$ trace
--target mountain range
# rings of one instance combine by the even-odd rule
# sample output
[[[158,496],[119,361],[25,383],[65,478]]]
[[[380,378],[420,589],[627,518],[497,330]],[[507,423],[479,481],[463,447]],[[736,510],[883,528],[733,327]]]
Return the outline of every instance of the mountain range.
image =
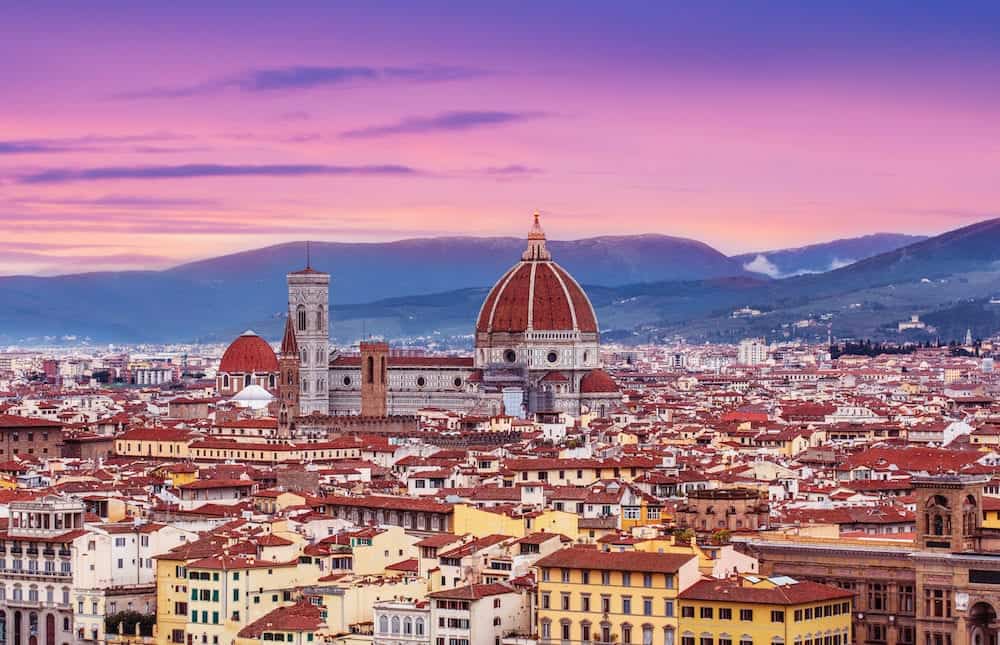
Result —
[[[980,302],[983,333],[993,320],[988,298],[1000,288],[995,262],[1000,261],[1000,220],[990,220],[931,238],[880,234],[802,247],[729,257],[699,241],[661,235],[619,236],[548,242],[554,257],[587,288],[607,337],[628,340],[675,334],[714,340],[729,340],[751,334],[825,333],[829,324],[841,335],[889,333],[894,319],[923,312],[945,321],[956,306],[968,317],[970,303]],[[305,265],[305,243],[289,243],[193,262],[162,271],[121,271],[45,277],[13,276],[0,278],[0,342],[27,343],[68,335],[114,342],[227,341],[248,327],[271,339],[280,335],[285,303],[284,274]],[[386,243],[310,243],[311,265],[331,273],[331,334],[336,341],[348,342],[370,332],[391,338],[468,335],[488,287],[520,257],[523,239],[450,237],[406,240]],[[761,310],[762,316],[733,319],[732,310],[746,306]]]

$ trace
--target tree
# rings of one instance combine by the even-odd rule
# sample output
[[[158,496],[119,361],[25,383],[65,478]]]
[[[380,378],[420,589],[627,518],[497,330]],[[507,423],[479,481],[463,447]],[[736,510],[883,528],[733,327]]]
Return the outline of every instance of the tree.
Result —
[[[718,546],[729,544],[731,540],[731,532],[727,529],[719,529],[713,533],[710,539],[712,545],[720,545]]]

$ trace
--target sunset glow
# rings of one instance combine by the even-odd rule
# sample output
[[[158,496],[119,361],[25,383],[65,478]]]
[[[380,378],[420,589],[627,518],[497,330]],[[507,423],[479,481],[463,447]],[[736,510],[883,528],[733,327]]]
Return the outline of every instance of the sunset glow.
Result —
[[[0,273],[51,273],[117,268],[160,268],[188,260],[292,240],[371,241],[435,235],[523,235],[528,213],[540,209],[552,239],[649,232],[695,238],[728,253],[779,248],[881,231],[933,234],[1000,213],[1000,46],[997,3],[921,6],[896,1],[845,9],[808,3],[699,3],[695,5],[549,2],[515,13],[500,3],[414,3],[253,6],[174,2],[143,5],[101,2],[61,6],[31,3],[4,7],[0,29],[0,222]]]

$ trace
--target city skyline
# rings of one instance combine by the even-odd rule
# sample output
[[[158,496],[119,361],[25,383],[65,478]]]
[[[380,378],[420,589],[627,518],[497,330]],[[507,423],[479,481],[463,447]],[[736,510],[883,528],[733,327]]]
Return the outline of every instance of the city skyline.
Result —
[[[5,9],[6,36],[0,42],[0,76],[7,89],[0,113],[0,218],[7,233],[0,247],[0,274],[73,272],[109,268],[153,268],[291,240],[376,241],[443,235],[521,236],[525,214],[539,208],[559,240],[610,234],[656,233],[698,239],[730,254],[779,248],[877,232],[935,234],[998,214],[1000,150],[995,74],[1000,48],[991,28],[998,8],[985,4],[925,6],[886,3],[873,8],[778,5],[629,7],[627,12],[590,4],[549,3],[515,15],[499,6],[393,5],[366,9],[316,5],[195,8],[192,4],[140,8],[102,2],[86,10],[52,5]]]

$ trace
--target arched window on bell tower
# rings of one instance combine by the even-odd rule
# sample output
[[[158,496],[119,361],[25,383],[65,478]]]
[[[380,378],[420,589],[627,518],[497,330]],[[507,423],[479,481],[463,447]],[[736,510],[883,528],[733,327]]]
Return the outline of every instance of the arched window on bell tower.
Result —
[[[297,306],[297,329],[300,331],[306,331],[306,308],[302,305]]]

